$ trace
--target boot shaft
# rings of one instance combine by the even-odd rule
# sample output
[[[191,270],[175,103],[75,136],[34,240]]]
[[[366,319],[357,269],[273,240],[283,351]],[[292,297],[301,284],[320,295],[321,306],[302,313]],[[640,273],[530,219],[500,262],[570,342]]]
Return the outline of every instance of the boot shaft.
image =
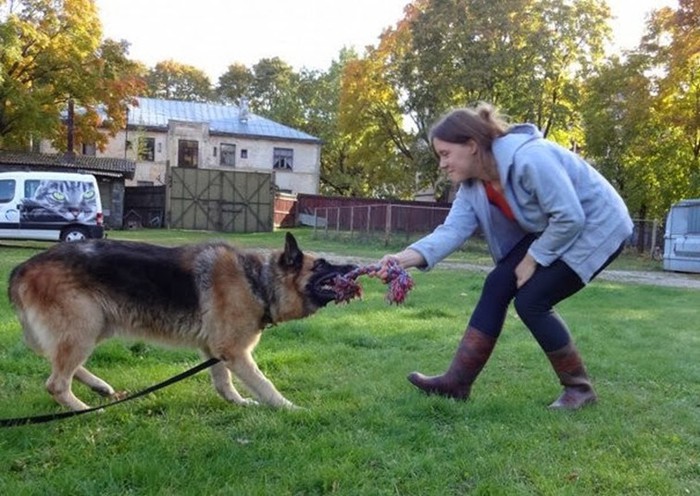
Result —
[[[471,384],[481,371],[487,362],[496,344],[496,338],[486,334],[473,327],[468,327],[460,342],[447,374],[453,374],[462,378],[462,380],[468,380]]]
[[[461,340],[455,355],[449,368],[443,375],[429,377],[416,372],[409,374],[408,379],[414,385],[428,394],[436,394],[466,401],[470,393],[472,384],[487,362],[496,343],[496,338],[489,336],[474,328],[469,327]]]
[[[558,399],[550,405],[550,408],[561,409],[568,409],[572,410],[580,408],[587,404],[595,402],[597,398],[594,390],[580,355],[572,341],[563,348],[546,354],[565,391]]]

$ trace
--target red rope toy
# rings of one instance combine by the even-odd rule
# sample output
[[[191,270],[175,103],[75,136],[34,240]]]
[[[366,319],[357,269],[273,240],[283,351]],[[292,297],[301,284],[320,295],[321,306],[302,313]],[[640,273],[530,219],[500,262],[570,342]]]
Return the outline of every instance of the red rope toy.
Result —
[[[414,282],[410,275],[395,261],[390,259],[387,264],[387,275],[385,283],[389,285],[386,296],[386,302],[399,304],[403,303],[408,293],[414,286]],[[337,276],[335,280],[336,303],[341,303],[348,302],[353,298],[362,296],[362,289],[356,280],[360,275],[373,274],[381,269],[381,264],[374,264],[372,265],[362,266],[342,276]]]

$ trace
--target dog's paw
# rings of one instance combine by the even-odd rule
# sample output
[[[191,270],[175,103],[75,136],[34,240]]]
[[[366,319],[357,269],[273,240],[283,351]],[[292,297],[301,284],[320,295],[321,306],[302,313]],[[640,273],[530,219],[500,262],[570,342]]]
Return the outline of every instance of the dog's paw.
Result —
[[[109,399],[113,401],[117,401],[122,400],[128,397],[129,396],[129,392],[124,390],[122,391],[116,391],[109,395]]]
[[[306,410],[302,407],[298,406],[295,404],[287,400],[284,401],[286,402],[280,405],[277,405],[277,409],[278,408],[290,411],[299,411]]]
[[[252,407],[259,406],[259,402],[253,399],[249,398],[242,398],[237,404],[244,407]]]

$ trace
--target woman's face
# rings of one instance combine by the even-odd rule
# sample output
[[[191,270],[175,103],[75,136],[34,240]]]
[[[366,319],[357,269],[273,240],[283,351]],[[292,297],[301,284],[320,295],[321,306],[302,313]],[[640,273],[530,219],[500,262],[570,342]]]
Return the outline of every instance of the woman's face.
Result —
[[[465,143],[453,143],[444,141],[438,138],[434,138],[432,143],[434,149],[439,157],[439,167],[442,172],[445,173],[452,183],[456,184],[469,179],[486,179],[483,169],[479,159],[478,147],[475,141],[470,139]]]

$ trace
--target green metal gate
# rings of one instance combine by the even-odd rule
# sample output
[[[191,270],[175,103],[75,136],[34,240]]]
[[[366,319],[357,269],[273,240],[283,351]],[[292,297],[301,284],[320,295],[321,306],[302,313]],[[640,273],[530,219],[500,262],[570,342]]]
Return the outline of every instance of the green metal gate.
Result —
[[[230,171],[173,167],[170,171],[169,194],[165,196],[169,199],[168,211],[169,227],[181,229],[206,230],[221,232],[268,232],[273,230],[274,200],[274,177],[272,172]]]

